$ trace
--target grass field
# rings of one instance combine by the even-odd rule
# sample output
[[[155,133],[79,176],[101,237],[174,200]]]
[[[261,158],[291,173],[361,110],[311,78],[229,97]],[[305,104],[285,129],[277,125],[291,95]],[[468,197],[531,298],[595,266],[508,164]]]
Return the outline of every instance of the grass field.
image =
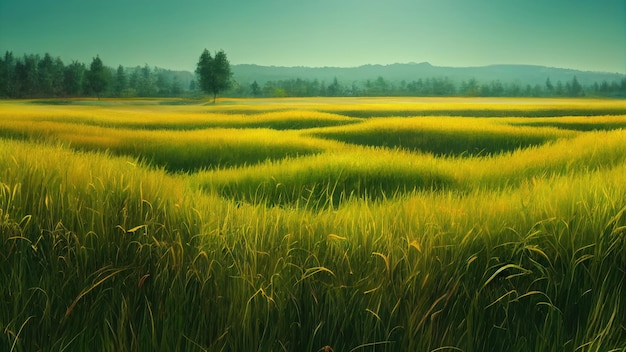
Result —
[[[313,98],[309,99],[223,99],[215,105],[183,100],[70,100],[0,101],[0,351],[80,351],[91,348],[113,351],[626,351],[626,102],[620,100],[409,98]]]

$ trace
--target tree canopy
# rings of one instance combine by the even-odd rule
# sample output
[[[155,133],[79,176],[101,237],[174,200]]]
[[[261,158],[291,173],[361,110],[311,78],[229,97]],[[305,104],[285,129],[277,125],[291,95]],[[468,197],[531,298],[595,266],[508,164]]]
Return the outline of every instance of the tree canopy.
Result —
[[[213,95],[213,99],[215,103],[218,94],[231,86],[231,80],[232,74],[230,64],[224,51],[220,49],[213,58],[206,48],[201,55],[197,64],[196,73],[198,75],[199,85],[202,91]]]
[[[96,56],[91,63],[90,68],[86,73],[86,77],[89,88],[100,98],[100,94],[106,89],[109,81],[109,77],[108,73],[99,57],[100,56]]]

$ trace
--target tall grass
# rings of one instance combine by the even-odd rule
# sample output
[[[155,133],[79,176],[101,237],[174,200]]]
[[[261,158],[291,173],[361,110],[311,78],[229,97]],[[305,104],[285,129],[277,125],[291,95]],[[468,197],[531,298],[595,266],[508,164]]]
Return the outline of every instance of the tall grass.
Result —
[[[536,127],[553,127],[578,131],[608,130],[621,129],[626,128],[626,115],[605,115],[603,116],[567,116],[556,119],[552,118],[537,118],[525,120],[513,120],[511,124],[518,125],[522,125]]]
[[[404,150],[355,146],[305,137],[307,131],[260,132],[269,136],[320,143],[321,154],[287,158],[234,168],[225,167],[191,174],[174,174],[132,156],[117,156],[110,152],[77,150],[64,143],[0,139],[0,346],[7,351],[65,351],[95,348],[108,351],[143,350],[319,351],[328,347],[335,351],[459,351],[618,351],[626,346],[626,306],[623,298],[626,261],[626,202],[624,130],[579,132],[535,146],[486,156],[441,157]],[[312,189],[332,192],[315,194]],[[323,206],[309,206],[316,200]]]
[[[13,154],[2,163],[27,163],[34,152],[47,156],[48,162],[6,170],[1,178],[20,182],[3,185],[3,298],[11,304],[1,319],[9,345],[57,350],[97,343],[107,350],[128,349],[259,349],[316,350],[327,345],[342,351],[373,343],[378,350],[425,349],[452,346],[465,350],[532,349],[573,350],[588,343],[603,351],[623,342],[622,286],[624,258],[623,226],[625,222],[622,199],[626,191],[623,184],[624,165],[579,176],[548,177],[504,191],[475,190],[471,193],[417,191],[394,200],[371,202],[354,198],[333,211],[239,205],[186,190],[183,179],[131,165],[131,161],[90,154],[77,154],[64,148],[4,142],[3,151]]]
[[[1,121],[40,122],[46,122],[96,126],[113,128],[151,130],[189,130],[215,128],[265,128],[279,130],[300,129],[351,124],[361,120],[354,118],[312,110],[301,109],[297,110],[292,106],[290,110],[281,109],[274,111],[270,110],[266,107],[262,110],[244,110],[236,114],[229,110],[223,111],[219,108],[207,108],[196,106],[165,106],[154,103],[130,102],[116,104],[109,102],[102,105],[93,106],[80,104],[73,104],[69,106],[29,105],[18,102],[0,102],[3,108],[0,114]]]
[[[561,138],[567,138],[576,134],[554,128],[516,127],[501,124],[488,119],[480,119],[470,120],[463,118],[424,117],[411,119],[403,118],[386,118],[372,119],[357,125],[321,129],[310,132],[313,136],[338,140],[344,142],[365,145],[407,149],[432,153],[436,155],[479,155],[499,153],[542,144]]]
[[[269,99],[225,99],[222,104],[214,105],[207,109],[213,112],[240,114],[253,114],[271,111],[280,111],[291,110],[295,106],[303,110],[320,111],[360,118],[404,116],[433,116],[510,117],[545,117],[611,115],[626,115],[626,105],[623,100],[594,99],[586,98],[582,99],[534,98],[494,98],[432,97],[346,97],[344,98],[291,98]]]
[[[82,106],[64,106],[47,109],[37,106],[3,103],[10,107],[0,113],[0,137],[52,142],[62,142],[81,150],[106,150],[118,155],[126,155],[141,158],[154,165],[164,167],[170,171],[193,171],[201,169],[253,164],[263,161],[319,153],[332,144],[301,137],[293,131],[281,131],[289,129],[309,128],[332,125],[354,123],[355,119],[317,112],[290,111],[250,116],[238,116],[198,113],[198,107],[191,111],[188,107],[171,107],[162,111],[152,106],[109,106],[93,108]]]
[[[545,177],[575,174],[619,166],[626,161],[626,132],[622,130],[587,133],[538,146],[518,149],[505,153],[476,157],[438,157],[432,154],[412,153],[399,149],[392,149],[342,146],[334,151],[312,156],[263,162],[259,164],[230,169],[221,169],[198,173],[190,179],[201,188],[210,192],[215,192],[226,198],[257,203],[309,206],[315,207],[334,206],[351,197],[374,199],[383,199],[420,190],[469,192],[475,189],[487,189],[504,191],[509,187],[518,187],[527,182]]]
[[[177,131],[163,130],[155,131],[108,128],[93,126],[78,126],[74,124],[42,122],[3,123],[0,132],[10,138],[49,142],[60,142],[82,150],[107,150],[114,154],[131,156],[143,159],[156,166],[164,167],[170,171],[192,171],[200,169],[233,166],[258,163],[262,161],[318,153],[325,149],[322,143],[317,143],[290,133],[264,129],[214,129],[187,131]]]
[[[70,346],[72,350],[96,344],[108,350],[135,345],[136,324],[135,317],[148,318],[148,312],[139,282],[146,275],[150,274],[151,281],[157,281],[159,268],[171,265],[172,273],[176,273],[176,258],[183,245],[190,250],[195,214],[178,211],[185,190],[162,172],[148,171],[138,166],[134,160],[113,159],[105,155],[75,153],[60,147],[14,142],[2,142],[1,201],[5,227],[10,229],[9,233],[3,231],[2,246],[3,259],[2,296],[7,304],[3,307],[2,328],[11,344],[22,347],[18,350],[62,350]]]
[[[352,197],[373,199],[379,199],[410,191],[424,189],[434,191],[444,188],[449,188],[454,181],[452,176],[442,171],[434,157],[427,155],[416,156],[405,152],[366,148],[347,148],[342,151],[329,152],[314,156],[284,159],[280,161],[270,161],[251,166],[222,170],[209,171],[195,175],[191,178],[201,188],[211,192],[215,192],[226,198],[258,204],[300,206],[318,208],[333,207]]]

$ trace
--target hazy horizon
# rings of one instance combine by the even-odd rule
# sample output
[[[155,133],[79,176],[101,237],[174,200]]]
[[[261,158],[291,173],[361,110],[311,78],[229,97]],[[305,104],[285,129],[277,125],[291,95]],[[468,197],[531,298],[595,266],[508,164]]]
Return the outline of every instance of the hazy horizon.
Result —
[[[175,2],[138,0],[131,3],[117,0],[96,4],[75,0],[42,0],[34,3],[17,0],[0,0],[0,51],[10,50],[16,55],[49,53],[67,63],[73,60],[89,63],[97,54],[108,67],[148,65],[170,69],[192,71],[204,47],[213,52],[223,48],[232,64],[253,64],[265,66],[306,67],[350,67],[427,62],[435,66],[464,67],[510,64],[531,65],[626,74],[626,1],[608,0],[600,5],[581,0],[569,1],[562,0],[513,2],[491,0],[463,1],[455,0],[391,0],[386,2],[349,0],[338,1],[324,0],[303,3],[280,0],[258,2],[239,0],[224,2],[192,0]]]

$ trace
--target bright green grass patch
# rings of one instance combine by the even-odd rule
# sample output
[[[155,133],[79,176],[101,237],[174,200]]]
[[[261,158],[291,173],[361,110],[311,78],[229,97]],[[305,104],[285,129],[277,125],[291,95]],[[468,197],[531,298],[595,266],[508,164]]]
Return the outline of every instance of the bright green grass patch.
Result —
[[[332,139],[348,143],[363,145],[405,149],[431,153],[438,155],[477,155],[494,154],[539,145],[562,138],[569,138],[576,133],[551,128],[517,127],[502,124],[490,119],[475,119],[443,117],[425,117],[423,118],[386,118],[372,119],[357,125],[322,129],[309,132],[312,136]]]

